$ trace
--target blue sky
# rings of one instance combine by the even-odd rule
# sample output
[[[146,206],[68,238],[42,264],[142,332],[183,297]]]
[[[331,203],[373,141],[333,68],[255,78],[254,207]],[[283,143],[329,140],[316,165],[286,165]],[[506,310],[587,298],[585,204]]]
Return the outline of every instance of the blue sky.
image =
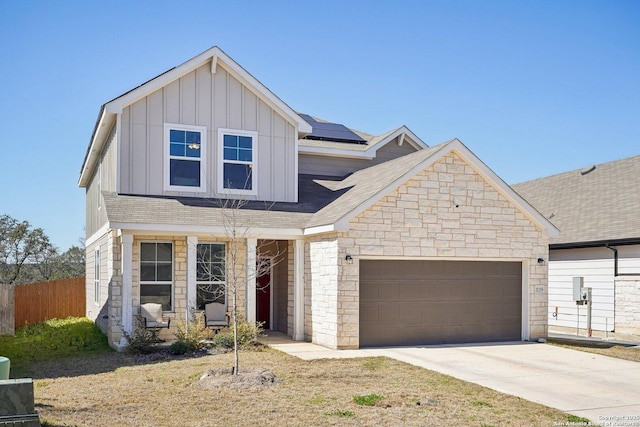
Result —
[[[405,124],[430,145],[457,137],[509,184],[640,154],[640,2],[634,1],[288,1],[59,1],[1,0],[0,5],[0,59],[1,80],[0,121],[0,212],[42,227],[56,245],[66,250],[84,234],[84,192],[76,184],[100,105],[216,44],[294,109],[376,134]]]

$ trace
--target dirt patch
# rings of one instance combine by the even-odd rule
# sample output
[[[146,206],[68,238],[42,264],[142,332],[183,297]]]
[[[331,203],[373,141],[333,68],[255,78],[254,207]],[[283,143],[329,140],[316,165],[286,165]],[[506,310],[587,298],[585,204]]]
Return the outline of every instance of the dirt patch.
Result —
[[[222,388],[243,389],[253,389],[272,386],[281,382],[281,379],[277,378],[273,372],[264,368],[256,368],[245,371],[241,370],[237,375],[233,375],[232,368],[220,368],[207,371],[200,379],[198,383],[201,387],[212,389]]]

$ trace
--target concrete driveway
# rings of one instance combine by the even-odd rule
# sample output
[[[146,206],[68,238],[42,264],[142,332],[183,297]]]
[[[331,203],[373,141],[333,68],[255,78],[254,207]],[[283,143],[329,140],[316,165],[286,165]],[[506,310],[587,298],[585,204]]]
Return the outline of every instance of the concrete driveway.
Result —
[[[385,356],[484,386],[508,394],[553,407],[572,414],[588,418],[594,423],[615,426],[627,425],[640,427],[640,363],[622,360],[545,344],[514,342],[508,343],[382,348],[372,348],[357,350],[332,350],[309,343],[282,341],[268,344],[275,348],[304,359]]]

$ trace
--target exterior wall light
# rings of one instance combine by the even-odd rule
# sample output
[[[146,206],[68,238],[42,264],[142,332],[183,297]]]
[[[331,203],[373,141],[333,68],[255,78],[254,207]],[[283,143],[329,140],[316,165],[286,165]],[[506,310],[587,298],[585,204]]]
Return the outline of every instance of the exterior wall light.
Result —
[[[545,260],[541,257],[537,259],[538,264],[542,266],[545,265]]]
[[[347,254],[345,257],[345,261],[349,264],[353,264],[353,257],[351,255]]]

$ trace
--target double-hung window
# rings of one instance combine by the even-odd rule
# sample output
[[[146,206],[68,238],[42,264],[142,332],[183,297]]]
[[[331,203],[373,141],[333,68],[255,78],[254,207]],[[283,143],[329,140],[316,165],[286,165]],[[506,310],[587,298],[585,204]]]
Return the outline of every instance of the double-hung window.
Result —
[[[219,157],[218,174],[218,192],[220,193],[257,195],[257,181],[256,154],[257,132],[226,129],[218,129],[218,136]]]
[[[197,245],[197,309],[203,310],[206,304],[213,302],[217,302],[222,304],[226,304],[226,282],[225,259],[225,244],[202,243]]]
[[[165,124],[164,130],[165,160],[165,172],[164,176],[165,190],[196,192],[206,192],[205,172],[206,160],[206,127],[172,124]]]
[[[94,300],[96,304],[100,304],[100,248],[96,248],[94,254]]]
[[[142,242],[140,245],[140,304],[151,303],[158,303],[162,305],[163,311],[172,311],[173,281],[173,258],[172,243],[158,242]]]

